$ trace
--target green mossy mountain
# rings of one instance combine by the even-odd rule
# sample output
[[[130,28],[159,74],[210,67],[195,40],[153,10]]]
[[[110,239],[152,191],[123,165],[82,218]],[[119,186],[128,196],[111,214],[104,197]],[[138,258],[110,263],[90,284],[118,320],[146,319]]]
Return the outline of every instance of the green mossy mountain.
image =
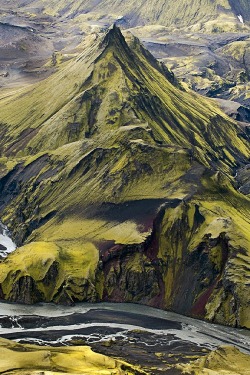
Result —
[[[250,157],[248,137],[243,128],[223,113],[215,103],[194,93],[181,90],[173,75],[161,64],[129,33],[125,39],[118,28],[114,27],[103,35],[93,34],[86,38],[82,53],[74,59],[60,65],[57,72],[41,82],[14,92],[4,91],[0,99],[0,201],[1,219],[8,224],[19,248],[0,263],[0,295],[2,299],[18,302],[32,303],[40,301],[63,303],[82,301],[133,301],[163,308],[229,325],[250,327],[249,315],[250,301],[248,293],[250,254],[250,198],[237,190],[234,179],[235,171],[246,166]]]

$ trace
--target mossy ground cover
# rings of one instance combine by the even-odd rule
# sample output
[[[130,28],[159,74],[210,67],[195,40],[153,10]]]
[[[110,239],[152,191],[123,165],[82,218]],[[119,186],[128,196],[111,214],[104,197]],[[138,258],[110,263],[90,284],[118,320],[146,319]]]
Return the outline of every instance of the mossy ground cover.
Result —
[[[90,374],[97,375],[126,375],[145,374],[145,372],[136,367],[130,365],[125,362],[121,361],[93,352],[90,347],[85,346],[69,347],[41,347],[33,345],[22,345],[4,339],[0,339],[0,369],[1,373],[10,374],[37,375],[43,373],[44,375],[69,374],[73,375],[80,374],[84,375]]]
[[[205,357],[189,363],[190,364],[178,366],[183,372],[183,374],[206,375],[215,375],[219,374],[232,375],[247,375],[250,373],[249,369],[250,361],[249,355],[245,354],[241,352],[236,348],[223,346],[205,356]]]
[[[237,19],[236,15],[243,14],[244,20],[249,21],[250,14],[249,5],[246,1],[224,0],[217,0],[213,1],[207,0],[195,0],[189,3],[178,0],[173,4],[170,0],[166,1],[158,1],[154,0],[149,3],[141,0],[139,1],[130,0],[125,3],[122,1],[104,0],[106,1],[94,1],[90,0],[80,1],[69,1],[61,0],[57,2],[53,0],[49,2],[46,0],[33,0],[26,6],[27,10],[35,9],[39,6],[42,9],[44,14],[51,16],[68,16],[74,14],[78,15],[85,12],[84,19],[91,20],[97,20],[107,15],[112,16],[119,20],[124,18],[124,21],[131,25],[155,24],[173,27],[187,27],[196,24],[203,24],[209,21],[213,21],[220,17],[224,17]]]

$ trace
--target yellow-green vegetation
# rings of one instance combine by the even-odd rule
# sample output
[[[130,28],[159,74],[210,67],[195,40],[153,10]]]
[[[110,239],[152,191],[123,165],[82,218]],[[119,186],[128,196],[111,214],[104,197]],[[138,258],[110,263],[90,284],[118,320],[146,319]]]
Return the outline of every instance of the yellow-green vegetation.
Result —
[[[68,374],[74,375],[78,374],[85,375],[125,375],[146,374],[142,370],[125,362],[108,357],[104,355],[93,352],[90,347],[85,346],[69,347],[41,347],[33,345],[24,345],[0,338],[0,372],[5,374],[32,375],[37,375],[42,373],[47,375]]]
[[[248,105],[249,95],[249,71],[248,67],[249,63],[249,39],[247,38],[243,41],[230,41],[229,34],[225,31],[225,46],[220,47],[220,35],[213,37],[193,31],[185,35],[185,43],[190,43],[190,47],[186,49],[182,41],[179,41],[173,33],[171,42],[169,42],[165,36],[167,31],[154,35],[156,42],[161,40],[171,47],[174,43],[176,49],[166,57],[164,56],[162,60],[167,67],[173,70],[175,74],[184,84],[185,88],[193,89],[201,94],[213,97],[224,98],[240,102],[242,104]],[[136,29],[136,32],[139,36],[144,29]],[[213,54],[209,53],[212,48]]]
[[[7,130],[9,137],[4,137],[4,153],[23,156],[28,154],[51,150],[78,140],[82,137],[91,137],[91,145],[93,150],[93,139],[98,141],[98,135],[103,142],[108,141],[111,147],[110,137],[113,137],[113,145],[121,135],[114,132],[121,126],[126,126],[126,130],[135,133],[136,129],[126,125],[147,125],[157,140],[170,144],[172,143],[189,148],[191,142],[198,146],[197,153],[202,147],[215,156],[216,151],[211,145],[220,148],[225,143],[223,139],[228,139],[228,153],[240,149],[242,154],[248,155],[248,149],[243,140],[238,139],[235,124],[226,119],[227,127],[220,127],[220,133],[216,132],[217,123],[225,122],[225,116],[214,103],[190,93],[181,92],[163,77],[163,71],[155,60],[153,67],[149,56],[146,52],[142,53],[140,43],[132,37],[130,43],[133,50],[126,48],[121,36],[114,35],[112,42],[108,36],[100,49],[96,35],[90,35],[85,42],[84,51],[75,59],[62,67],[56,74],[39,84],[31,87],[1,100],[1,113],[2,131]],[[209,133],[211,140],[203,137],[204,131]],[[144,139],[143,134],[137,134],[138,138],[133,139]],[[235,144],[229,143],[230,138]],[[126,137],[126,133],[121,136]]]
[[[250,356],[241,352],[237,349],[233,347],[222,346],[216,350],[201,358],[197,360],[184,365],[178,365],[177,368],[181,370],[183,374],[202,375],[216,375],[220,374],[227,375],[250,375]]]
[[[169,28],[156,25],[139,26],[131,29],[133,33],[143,40],[146,46],[169,68],[170,68],[181,81],[185,88],[192,89],[206,96],[222,98],[237,101],[244,105],[249,106],[249,68],[249,37],[248,33],[249,27],[240,23],[239,20],[226,14],[215,20],[205,22],[200,22],[187,28],[183,28],[182,32],[175,30],[170,31]],[[246,29],[241,31],[236,33],[238,27],[243,27]],[[213,29],[217,29],[217,35],[214,34]],[[241,36],[239,41],[239,32]]]
[[[223,47],[216,51],[220,51],[220,54],[223,55],[227,57],[231,57],[239,62],[241,62],[244,58],[244,54],[245,56],[247,52],[250,47],[250,43],[249,45],[250,40],[248,39],[246,40],[233,42],[224,47]]]
[[[34,6],[41,5],[44,7],[44,13],[52,16],[61,15],[65,16],[75,14],[87,13],[87,17],[91,20],[96,19],[104,15],[111,15],[115,18],[119,18],[123,17],[128,20],[130,24],[134,25],[141,24],[155,24],[174,27],[178,27],[187,26],[195,24],[203,24],[208,21],[212,21],[218,18],[219,20],[225,16],[230,19],[230,17],[236,19],[237,14],[242,14],[248,22],[250,13],[248,0],[233,1],[229,0],[193,0],[190,4],[190,1],[176,0],[174,3],[170,0],[165,1],[153,0],[149,2],[130,0],[125,2],[121,0],[114,1],[114,0],[95,1],[89,0],[67,0],[69,1],[62,0],[58,1],[54,0],[34,0],[30,2]]]
[[[66,241],[61,241],[56,244],[51,241],[45,242],[33,242],[24,246],[9,256],[8,261],[2,265],[1,274],[2,278],[1,282],[3,294],[10,296],[14,300],[30,303],[41,300],[48,301],[54,300],[58,302],[81,300],[93,300],[95,296],[95,289],[93,284],[95,280],[95,272],[99,258],[98,251],[92,243],[84,242],[82,243],[66,237]],[[34,290],[30,295],[29,290],[32,286],[26,281],[31,276],[32,278],[31,282]],[[16,274],[11,274],[13,269],[19,270]],[[16,287],[13,291],[13,283]]]
[[[211,34],[214,33],[228,33],[245,32],[249,31],[249,26],[248,26],[244,24],[240,23],[238,19],[234,13],[229,14],[225,12],[223,13],[217,13],[217,17],[212,17],[208,20],[206,22],[200,21],[196,23],[195,23],[188,28],[188,31],[195,32],[203,32]]]
[[[19,248],[0,263],[0,297],[7,300],[31,303],[44,300],[64,303],[105,300],[134,301],[174,310],[227,324],[249,327],[249,298],[246,293],[249,267],[250,200],[235,189],[233,176],[239,165],[245,165],[250,155],[249,145],[242,129],[222,112],[214,101],[203,98],[192,92],[181,91],[171,72],[155,60],[129,32],[124,40],[120,30],[115,27],[102,36],[93,34],[86,38],[81,54],[70,61],[59,64],[57,72],[39,83],[7,95],[3,94],[0,101],[0,158],[1,218],[10,228]]]
[[[195,316],[204,316],[209,320],[214,320],[222,324],[228,323],[232,325],[250,327],[249,310],[248,280],[250,268],[250,251],[249,247],[250,239],[250,206],[248,201],[223,181],[219,181],[219,176],[202,178],[203,190],[202,197],[196,194],[191,202],[182,202],[177,207],[166,209],[159,231],[159,257],[168,263],[164,274],[166,307],[171,308],[176,305],[180,309],[179,301],[186,306],[190,301],[190,294],[194,295],[190,308]],[[224,186],[224,191],[218,195],[218,186]],[[192,285],[192,291],[187,292],[187,285]],[[191,268],[196,272],[191,274]],[[192,258],[192,263],[188,264]]]

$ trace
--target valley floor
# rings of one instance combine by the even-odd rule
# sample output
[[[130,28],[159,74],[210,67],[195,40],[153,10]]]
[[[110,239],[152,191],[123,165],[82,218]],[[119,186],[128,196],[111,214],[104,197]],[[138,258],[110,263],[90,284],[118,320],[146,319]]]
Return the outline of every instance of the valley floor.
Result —
[[[8,343],[11,350],[14,343],[37,345],[36,350],[45,350],[49,346],[63,351],[73,346],[75,351],[80,346],[88,346],[96,352],[114,358],[131,363],[133,368],[142,370],[149,374],[181,374],[185,366],[191,366],[189,362],[210,355],[211,351],[220,350],[221,346],[227,345],[226,351],[223,355],[228,357],[228,365],[233,364],[230,358],[233,354],[249,358],[242,353],[250,354],[250,331],[241,329],[236,329],[215,325],[179,315],[174,313],[163,311],[148,307],[146,311],[144,306],[131,304],[114,304],[110,303],[92,304],[81,304],[71,307],[48,304],[42,304],[31,306],[17,305],[2,303],[0,307],[1,311],[0,322],[0,335],[5,339],[15,340]],[[0,341],[0,351],[2,346],[6,345],[4,341]],[[236,348],[228,350],[229,346]]]

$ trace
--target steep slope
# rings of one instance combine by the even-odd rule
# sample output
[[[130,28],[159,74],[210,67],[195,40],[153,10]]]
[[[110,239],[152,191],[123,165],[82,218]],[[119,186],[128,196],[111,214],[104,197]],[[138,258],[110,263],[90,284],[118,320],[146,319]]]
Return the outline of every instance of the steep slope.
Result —
[[[22,90],[13,95],[3,95],[1,102],[2,106],[0,118],[1,123],[2,151],[3,155],[14,155],[22,156],[53,149],[79,139],[80,134],[87,138],[101,136],[108,131],[116,129],[123,125],[136,125],[140,123],[146,125],[149,121],[155,138],[160,142],[173,143],[177,145],[188,147],[192,144],[203,154],[202,148],[206,148],[209,152],[208,161],[219,152],[222,161],[232,166],[232,162],[225,159],[221,146],[226,140],[228,149],[232,157],[240,159],[242,154],[246,156],[249,148],[236,135],[238,130],[233,122],[228,124],[217,132],[217,123],[224,122],[225,117],[213,103],[191,94],[183,93],[168,81],[174,82],[174,78],[169,71],[159,64],[153,58],[140,44],[137,40],[131,37],[131,46],[133,50],[128,47],[118,29],[114,28],[101,43],[95,34],[86,39],[83,53],[75,60],[66,65],[56,74],[39,85]],[[240,147],[241,153],[237,152]]]
[[[49,75],[57,66],[57,54],[59,62],[63,59],[68,60],[77,49],[84,35],[98,30],[102,30],[115,22],[119,24],[124,28],[133,27],[133,32],[144,40],[145,45],[156,57],[161,59],[174,70],[176,75],[193,89],[204,95],[220,97],[226,99],[238,100],[245,105],[249,105],[248,64],[249,27],[248,22],[250,8],[248,2],[199,0],[190,2],[176,1],[153,2],[141,1],[77,1],[54,1],[50,2],[39,0],[15,2],[16,10],[14,14],[12,2],[0,0],[0,4],[4,11],[0,15],[0,21],[5,27],[10,26],[6,43],[4,33],[0,35],[4,42],[0,59],[0,84],[5,87],[28,82],[36,81]],[[11,41],[17,27],[27,33],[12,45]],[[8,61],[3,57],[9,55]]]
[[[249,2],[246,0],[239,0],[237,1],[233,0],[229,0],[229,4],[236,15],[243,15],[243,17],[247,20],[249,20],[250,18],[250,9]]]
[[[49,2],[46,0],[27,0],[19,3],[19,7],[36,8],[43,8],[45,13],[55,15],[74,15],[82,13],[95,13],[103,16],[108,14],[120,17],[126,23],[132,26],[136,26],[146,24],[158,24],[166,26],[187,26],[192,25],[198,22],[204,22],[215,19],[224,14],[236,17],[242,14],[245,21],[250,21],[250,10],[248,1],[243,0],[239,1],[235,0],[195,0],[189,1],[177,0],[173,2],[172,0],[162,1],[154,0],[150,1],[138,0],[140,1],[130,0],[125,2],[121,0],[87,0],[81,1],[63,0],[57,1],[53,0]],[[8,1],[1,0],[3,5],[8,6]]]
[[[249,267],[250,200],[235,189],[233,177],[236,169],[247,164],[249,153],[247,134],[232,120],[225,116],[213,102],[192,93],[181,92],[172,74],[152,57],[132,35],[125,40],[118,28],[114,27],[103,36],[93,34],[86,39],[83,52],[75,59],[62,65],[58,72],[40,83],[11,94],[3,93],[0,102],[0,144],[1,156],[0,183],[1,195],[0,206],[2,219],[11,229],[19,248],[0,264],[1,297],[8,300],[30,303],[43,300],[65,303],[86,300],[136,301],[232,325],[249,326],[249,297],[247,291]]]

